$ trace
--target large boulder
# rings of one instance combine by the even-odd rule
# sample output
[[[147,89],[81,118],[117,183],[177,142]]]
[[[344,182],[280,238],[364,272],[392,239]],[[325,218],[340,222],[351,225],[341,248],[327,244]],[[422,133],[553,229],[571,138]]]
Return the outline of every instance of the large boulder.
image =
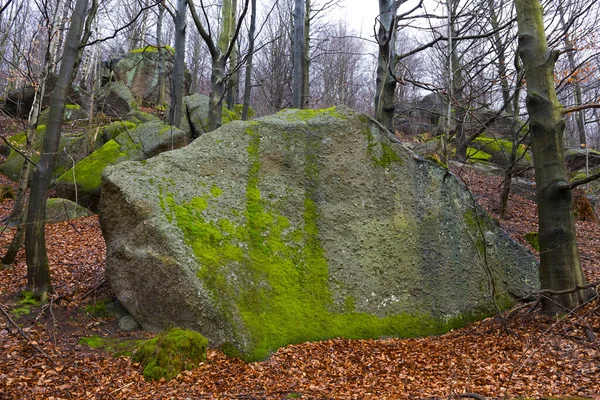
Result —
[[[4,110],[8,115],[23,118],[27,118],[31,109],[35,96],[36,91],[32,85],[27,85],[9,92],[4,102]],[[44,98],[42,99],[42,105],[47,108],[50,104],[50,99],[56,85],[57,80],[57,76],[51,73],[47,78]],[[69,90],[67,96],[67,104],[73,104],[82,105],[82,89],[73,85]]]
[[[55,188],[57,196],[73,200],[84,206],[93,210],[97,209],[100,196],[101,174],[105,167],[125,161],[135,160],[145,160],[162,152],[182,147],[189,143],[189,138],[186,133],[157,119],[152,119],[139,125],[131,124],[110,125],[103,132],[120,132],[114,139],[106,137],[103,139],[108,139],[106,143],[86,157],[77,162],[73,168],[60,175],[56,181]]]
[[[213,345],[249,360],[262,359],[279,347],[292,343],[338,337],[352,338],[407,337],[441,333],[513,303],[511,294],[519,295],[538,284],[537,265],[533,256],[513,241],[474,205],[473,198],[449,171],[409,151],[375,121],[342,107],[324,110],[289,110],[251,122],[233,122],[202,136],[183,149],[164,153],[145,162],[126,162],[104,169],[100,220],[107,247],[106,275],[117,298],[145,329],[156,331],[178,325],[201,332]]]
[[[189,133],[191,137],[196,138],[208,131],[209,97],[202,94],[197,93],[183,97],[183,102],[185,111],[182,116],[181,129]],[[224,125],[232,121],[241,119],[242,105],[237,103],[232,111],[223,105],[221,123]],[[254,115],[254,111],[251,107],[248,114],[252,118]]]
[[[89,154],[89,146],[86,139],[87,133],[70,133],[61,135],[59,147],[60,151],[58,156],[57,163],[51,177],[56,178],[72,167],[74,162],[77,162]],[[6,160],[0,164],[0,172],[15,181],[19,180],[23,164],[25,159],[22,155],[26,148],[27,137],[25,132],[21,132],[6,139],[10,145],[3,144],[0,148],[3,153],[7,155]],[[34,142],[34,152],[30,157],[31,161],[36,163],[39,161],[41,148],[46,129],[46,125],[38,125],[36,132],[36,139]],[[30,170],[30,177],[33,172],[33,167]]]
[[[139,102],[132,90],[127,84],[121,81],[111,82],[100,89],[99,96],[100,100],[99,105],[100,110],[106,115],[114,117],[123,117],[138,109],[139,105]]]
[[[146,47],[130,51],[119,57],[111,59],[103,63],[104,67],[102,72],[103,76],[103,83],[114,82],[123,82],[132,92],[135,97],[141,99],[144,104],[158,105],[159,54],[157,48],[153,46],[146,46]],[[173,48],[166,47],[164,52],[165,56],[165,68],[163,74],[165,81],[165,99],[169,99],[172,83],[173,61]],[[186,70],[184,85],[184,95],[189,91],[191,80],[190,74]]]

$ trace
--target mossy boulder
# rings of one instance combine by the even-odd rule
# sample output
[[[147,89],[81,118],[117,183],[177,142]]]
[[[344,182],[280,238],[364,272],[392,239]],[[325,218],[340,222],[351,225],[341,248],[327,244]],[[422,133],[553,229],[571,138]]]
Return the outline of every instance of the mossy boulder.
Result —
[[[66,104],[63,116],[63,123],[70,123],[79,120],[83,120],[88,118],[88,113],[80,105],[76,104]],[[38,125],[46,125],[48,120],[49,108],[46,108],[40,115],[38,121]]]
[[[115,130],[121,132],[115,138],[110,140],[86,157],[77,162],[73,168],[60,175],[56,181],[55,189],[58,196],[76,201],[81,205],[96,210],[100,196],[101,174],[105,167],[129,160],[144,160],[162,152],[182,147],[189,143],[189,139],[186,133],[157,119],[150,119],[150,121],[134,126],[125,123],[119,127],[109,128],[109,132]]]
[[[159,55],[156,47],[152,46],[147,46],[142,48],[133,50],[124,54],[119,57],[111,59],[103,63],[104,67],[102,73],[102,77],[103,85],[112,82],[121,82],[130,89],[134,96],[139,99],[143,104],[154,105],[158,105]],[[165,80],[165,99],[170,99],[170,93],[172,85],[173,59],[173,52],[167,47],[164,52],[165,60],[165,67],[162,73]],[[191,75],[186,70],[184,84],[184,96],[189,90],[191,79]]]
[[[209,100],[208,96],[196,93],[192,95],[184,97],[183,101],[185,110],[182,116],[181,129],[189,133],[192,137],[196,138],[205,133],[208,129],[208,120]],[[223,106],[221,122],[224,125],[232,121],[241,120],[242,105],[236,104],[232,111]],[[254,115],[254,111],[251,107],[248,114],[252,118]]]
[[[73,161],[78,162],[89,153],[87,143],[81,134],[62,134],[59,146],[60,150],[56,166],[52,176],[56,178],[72,167]],[[7,158],[0,166],[0,172],[14,181],[18,181],[20,177],[22,167],[25,160],[21,153],[25,150],[27,138],[25,132],[20,132],[7,139],[14,148],[5,145],[5,149],[8,154]],[[34,152],[30,158],[35,163],[39,160],[42,143],[45,133],[46,125],[39,125],[36,134],[36,139],[34,143]],[[32,168],[30,173],[34,172]]]
[[[591,169],[595,168],[600,167],[600,152],[592,149],[568,149],[565,153],[565,161],[567,166],[570,171],[585,170],[586,166]]]
[[[107,247],[106,276],[117,298],[146,330],[161,330],[175,325],[201,332],[213,345],[249,360],[262,359],[286,344],[340,337],[350,338],[409,337],[440,333],[494,312],[496,304],[503,308],[513,303],[509,293],[521,294],[530,287],[537,287],[537,265],[534,257],[506,235],[476,207],[464,186],[447,170],[405,148],[396,138],[368,117],[342,107],[323,110],[288,110],[250,122],[235,121],[204,135],[182,149],[162,154],[145,162],[126,162],[104,169],[100,220]]]
[[[139,107],[140,102],[128,85],[120,80],[115,82],[111,82],[105,86],[100,91],[98,104],[102,112],[107,115],[113,117],[123,117],[135,110]]]
[[[48,198],[46,206],[46,222],[51,223],[66,221],[86,216],[90,216],[94,214],[87,209],[78,205],[74,202],[67,199],[59,198]]]
[[[485,153],[490,156],[486,158],[485,161],[493,163],[501,167],[507,167],[510,163],[510,156],[512,149],[512,142],[508,140],[480,135],[471,142],[469,153],[475,157],[479,156],[481,158],[481,152]],[[530,174],[533,172],[533,160],[532,155],[528,148],[525,144],[520,144],[517,150],[516,157],[516,172],[520,174],[527,172]]]

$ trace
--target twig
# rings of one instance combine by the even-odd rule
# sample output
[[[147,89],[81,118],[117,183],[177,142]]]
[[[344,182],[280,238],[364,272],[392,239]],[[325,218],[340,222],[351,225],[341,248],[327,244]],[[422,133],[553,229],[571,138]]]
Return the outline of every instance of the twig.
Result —
[[[28,336],[25,333],[18,325],[10,316],[6,310],[0,304],[0,309],[10,324],[12,324],[17,330],[24,339],[36,350],[49,360],[52,364],[57,365],[59,365],[53,359],[38,346],[32,342]]]
[[[478,400],[488,400],[488,398],[484,396],[474,393],[463,393],[465,394],[460,394],[459,397],[464,398],[472,398]]]

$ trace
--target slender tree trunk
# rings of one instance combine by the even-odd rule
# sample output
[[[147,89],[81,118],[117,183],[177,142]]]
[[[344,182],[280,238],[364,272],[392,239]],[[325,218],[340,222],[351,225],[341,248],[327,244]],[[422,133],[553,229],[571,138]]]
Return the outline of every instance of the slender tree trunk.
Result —
[[[517,153],[520,142],[519,138],[522,128],[519,120],[520,114],[519,102],[521,89],[523,84],[523,73],[521,69],[517,73],[516,86],[515,91],[510,109],[513,111],[510,129],[511,129],[511,141],[512,145],[511,150],[508,167],[504,170],[504,177],[500,200],[500,218],[504,219],[506,215],[508,207],[508,203],[511,187],[512,179],[514,174],[514,170],[517,159]]]
[[[495,32],[493,36],[494,41],[493,46],[495,47],[498,58],[497,66],[498,70],[498,74],[501,86],[503,103],[506,105],[505,110],[508,114],[513,114],[512,104],[510,101],[510,89],[507,74],[507,69],[505,45],[502,41],[499,29],[500,28],[500,24],[498,20],[498,16],[496,11],[496,7],[502,8],[504,5],[501,0],[500,4],[496,4],[495,0],[488,0],[488,6],[490,14],[490,23],[492,28]]]
[[[303,59],[303,80],[302,103],[302,108],[309,108],[310,98],[310,89],[309,72],[310,60],[309,56],[310,46],[310,26],[311,4],[311,0],[305,0],[305,7],[304,30],[304,46],[303,50],[304,54]]]
[[[245,73],[244,96],[242,114],[242,120],[249,120],[249,112],[252,84],[252,78],[253,60],[255,39],[256,21],[256,0],[251,0],[251,18],[249,34],[249,45],[247,61]]]
[[[34,169],[32,185],[28,205],[25,245],[26,249],[28,286],[37,298],[44,299],[51,290],[50,272],[45,239],[46,195],[50,182],[51,175],[56,163],[66,99],[69,88],[73,80],[74,72],[73,68],[76,64],[87,6],[87,0],[77,0],[66,39],[57,83],[52,96],[46,132],[43,143],[39,162]]]
[[[224,57],[220,56],[218,58],[212,60],[211,83],[211,91],[209,97],[208,131],[211,131],[216,129],[221,126],[222,116],[222,110],[223,98],[225,94],[226,84],[225,78],[226,60]]]
[[[293,46],[293,63],[292,86],[292,107],[297,108],[302,108],[303,100],[304,78],[303,74],[304,68],[304,19],[306,18],[305,13],[304,0],[295,0],[295,6],[293,12],[294,33]]]
[[[585,110],[580,110],[574,114],[579,138],[579,142],[582,148],[587,147],[587,141],[585,125]],[[559,3],[558,9],[564,37],[563,39],[566,49],[572,49],[575,47],[570,37],[568,29],[569,27],[566,22],[564,10],[561,3]],[[573,91],[574,106],[580,106],[582,103],[582,90],[580,82],[576,75],[574,76]],[[575,73],[577,66],[574,51],[567,51],[567,57],[570,70]]]
[[[162,29],[164,16],[164,12],[165,8],[163,3],[159,3],[159,8],[157,22],[157,28],[156,32],[157,40],[157,48],[159,56],[158,67],[158,83],[157,87],[158,93],[157,106],[164,106],[165,102],[165,81],[164,77],[165,63],[165,50],[163,46],[162,37]]]
[[[575,232],[575,224],[572,206],[572,192],[563,186],[568,182],[563,146],[564,122],[561,104],[559,103],[554,86],[554,68],[558,53],[549,50],[546,39],[542,14],[542,8],[538,0],[515,0],[518,24],[519,56],[523,62],[528,91],[527,102],[532,148],[535,161],[536,197],[538,206],[540,257],[540,280],[542,289],[549,289],[554,291],[571,290],[584,283],[584,277],[580,263]],[[584,291],[580,290],[572,293],[544,298],[542,305],[544,310],[551,313],[562,312],[582,304],[586,299]]]
[[[375,106],[375,118],[384,126],[391,131],[394,132],[394,101],[396,86],[396,81],[392,74],[395,69],[396,57],[396,35],[395,24],[397,4],[394,0],[379,0],[379,17],[380,21],[378,30],[377,39],[379,48],[376,83]]]
[[[177,9],[175,19],[175,54],[171,94],[171,102],[169,116],[169,124],[180,128],[183,111],[183,97],[184,81],[185,59],[186,22],[186,0],[177,0]]]
[[[229,110],[233,110],[235,105],[237,88],[238,84],[238,75],[236,71],[238,56],[238,50],[233,50],[229,60],[229,73],[227,93],[227,107]],[[232,0],[231,11],[230,15],[231,23],[229,24],[228,39],[227,43],[229,43],[233,37],[235,29],[235,25],[237,5],[237,0]],[[222,50],[224,53],[227,50]]]

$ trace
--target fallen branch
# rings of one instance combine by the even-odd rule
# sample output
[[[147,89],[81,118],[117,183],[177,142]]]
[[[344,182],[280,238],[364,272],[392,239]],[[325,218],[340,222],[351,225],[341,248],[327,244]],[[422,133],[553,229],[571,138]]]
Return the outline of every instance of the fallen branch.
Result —
[[[465,394],[460,394],[459,397],[464,398],[472,398],[478,400],[488,400],[488,398],[484,396],[474,393],[463,393]]]
[[[599,179],[600,179],[600,172],[595,174],[594,174],[584,178],[572,181],[567,183],[559,184],[558,187],[561,190],[571,190],[576,188],[577,187],[593,181]]]
[[[53,363],[51,364],[58,365],[53,359],[38,346],[31,341],[30,339],[25,333],[18,325],[10,316],[8,312],[4,309],[4,307],[0,305],[0,309],[10,324],[12,324],[17,330],[20,334],[28,343],[29,344],[33,346],[35,350],[36,350],[49,360],[49,361]]]

